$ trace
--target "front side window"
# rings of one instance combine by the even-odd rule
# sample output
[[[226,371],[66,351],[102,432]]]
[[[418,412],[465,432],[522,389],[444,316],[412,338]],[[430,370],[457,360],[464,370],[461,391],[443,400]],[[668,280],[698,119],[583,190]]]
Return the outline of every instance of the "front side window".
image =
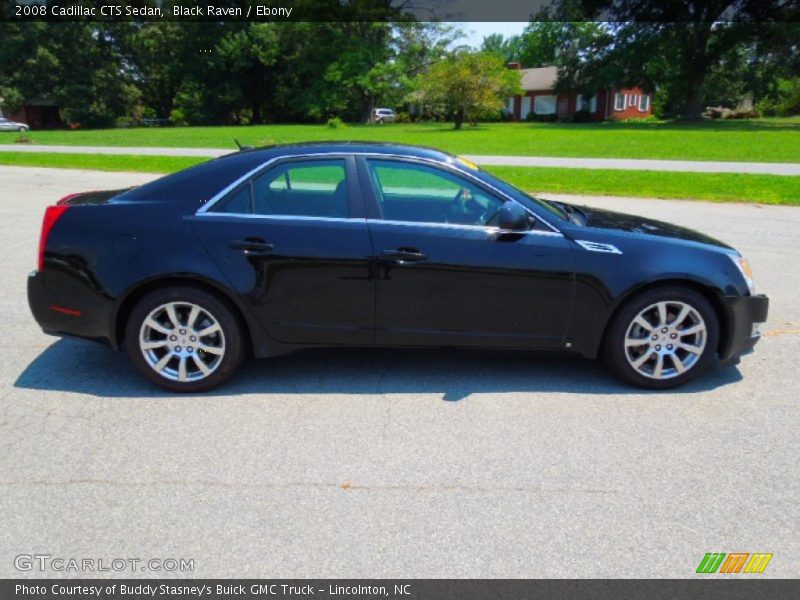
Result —
[[[649,108],[649,95],[647,94],[643,94],[640,96],[639,105],[639,111],[644,112],[646,112]]]
[[[636,94],[631,94],[629,97],[629,101],[628,105],[631,107],[636,106],[638,102],[638,95]]]
[[[408,162],[379,160],[368,160],[370,177],[383,219],[395,221],[490,226],[495,224],[503,202],[479,187],[454,174],[433,167]]]
[[[231,214],[252,214],[270,216],[295,216],[345,218],[349,217],[346,168],[344,159],[333,160],[313,160],[283,163],[258,176],[235,191],[221,202],[213,211]]]
[[[625,106],[626,94],[618,92],[615,95],[615,99],[614,108],[619,111],[624,110]]]

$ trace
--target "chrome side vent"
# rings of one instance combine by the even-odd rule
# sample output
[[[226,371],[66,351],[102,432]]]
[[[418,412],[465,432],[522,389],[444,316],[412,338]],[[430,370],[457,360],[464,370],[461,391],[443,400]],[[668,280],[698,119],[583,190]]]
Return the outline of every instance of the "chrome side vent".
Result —
[[[596,252],[616,254],[622,254],[622,252],[615,246],[611,244],[582,240],[575,240],[576,243],[586,250],[592,252]]]

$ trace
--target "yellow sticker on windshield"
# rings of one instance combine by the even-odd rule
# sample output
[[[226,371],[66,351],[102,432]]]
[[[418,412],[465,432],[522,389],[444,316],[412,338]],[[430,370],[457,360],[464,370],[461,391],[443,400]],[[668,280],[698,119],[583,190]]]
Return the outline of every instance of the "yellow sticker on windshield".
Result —
[[[456,160],[460,163],[472,170],[479,170],[479,167],[473,162],[465,158],[461,157],[456,157]]]

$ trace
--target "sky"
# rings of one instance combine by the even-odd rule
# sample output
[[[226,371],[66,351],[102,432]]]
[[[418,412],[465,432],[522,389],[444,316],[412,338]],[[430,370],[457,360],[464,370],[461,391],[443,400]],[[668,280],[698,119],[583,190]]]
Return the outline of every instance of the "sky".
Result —
[[[501,33],[506,37],[521,34],[528,22],[462,22],[457,23],[465,33],[466,37],[466,43],[476,48],[480,46],[484,37],[494,33]]]

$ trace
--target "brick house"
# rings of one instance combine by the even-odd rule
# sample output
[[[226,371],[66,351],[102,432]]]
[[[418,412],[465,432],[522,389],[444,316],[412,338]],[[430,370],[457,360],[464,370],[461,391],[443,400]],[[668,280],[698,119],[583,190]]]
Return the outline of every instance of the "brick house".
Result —
[[[514,120],[525,120],[531,112],[539,116],[554,115],[559,119],[567,119],[579,110],[589,110],[592,119],[598,121],[649,117],[652,113],[652,94],[639,87],[601,90],[593,96],[587,96],[575,93],[555,92],[558,75],[558,67],[549,67],[522,69],[519,63],[509,63],[509,68],[520,71],[522,94],[508,98],[506,109]]]

